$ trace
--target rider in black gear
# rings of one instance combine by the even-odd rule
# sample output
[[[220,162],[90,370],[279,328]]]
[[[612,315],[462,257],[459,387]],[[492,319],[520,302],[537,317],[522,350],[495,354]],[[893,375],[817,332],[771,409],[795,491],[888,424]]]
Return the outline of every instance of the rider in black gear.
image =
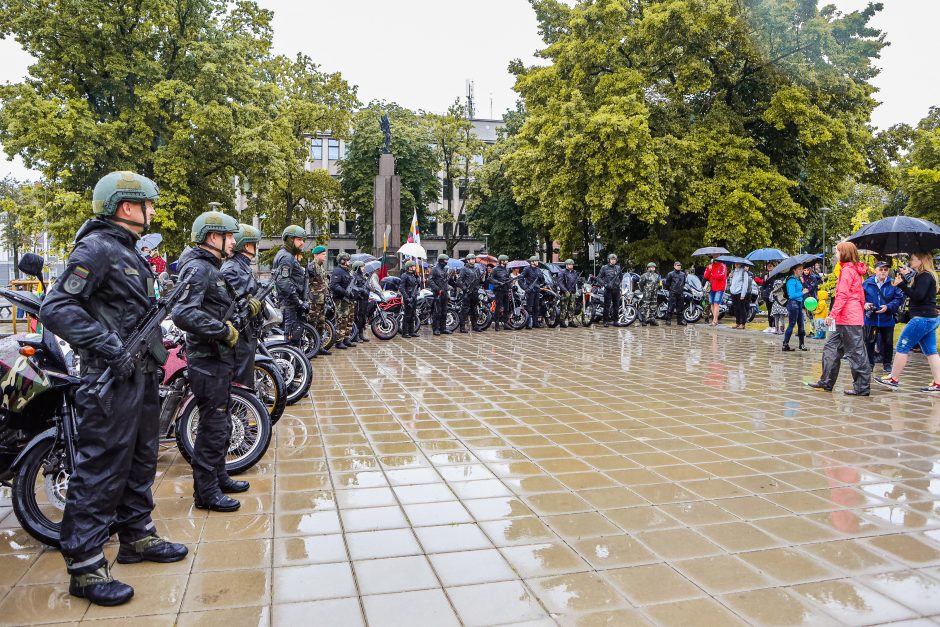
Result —
[[[521,274],[521,284],[526,296],[526,308],[529,315],[527,328],[541,328],[540,318],[540,291],[544,284],[544,276],[538,265],[539,260],[537,256],[532,256],[529,260],[530,265],[523,270]]]
[[[364,336],[365,329],[368,318],[369,299],[368,278],[364,273],[364,263],[361,261],[352,262],[352,284],[355,291],[355,323],[357,327],[357,333],[351,340],[359,343],[371,341]]]
[[[404,264],[404,273],[402,273],[399,287],[402,300],[403,313],[402,336],[406,338],[417,337],[417,325],[416,312],[417,300],[420,289],[419,283],[415,271],[416,265],[414,261],[409,261]]]
[[[308,277],[306,269],[297,259],[297,255],[303,250],[306,236],[304,229],[296,225],[289,225],[282,233],[283,247],[276,253],[272,266],[272,275],[275,282],[278,299],[282,308],[285,339],[292,344],[299,347],[302,342],[304,328],[303,324],[309,311],[308,296]]]
[[[350,254],[343,252],[337,256],[337,263],[330,276],[329,288],[332,295],[335,307],[336,335],[335,349],[345,349],[355,346],[351,334],[355,312],[355,290],[353,286],[353,278],[349,270],[350,264]]]
[[[439,256],[436,264],[432,270],[429,283],[430,288],[434,294],[433,315],[433,325],[434,335],[447,334],[452,333],[446,329],[446,314],[449,302],[449,272],[447,268],[448,255],[443,254]]]
[[[677,315],[677,323],[680,327],[686,325],[682,312],[683,308],[683,294],[685,287],[687,275],[683,270],[681,262],[677,261],[674,264],[674,270],[668,273],[663,281],[663,287],[668,291],[668,311],[665,324],[669,327],[673,315]]]
[[[599,283],[604,289],[604,313],[603,318],[605,327],[611,325],[620,326],[620,312],[621,290],[620,286],[623,275],[621,268],[617,263],[617,255],[612,253],[608,257],[608,264],[601,269],[597,277]]]
[[[512,277],[507,267],[508,260],[508,256],[504,255],[500,255],[498,259],[498,264],[492,271],[489,278],[494,287],[495,305],[494,330],[498,332],[501,324],[504,330],[508,321],[509,312],[511,307],[510,294]]]
[[[460,314],[460,333],[467,333],[466,324],[469,316],[471,328],[475,328],[478,322],[479,292],[481,275],[476,266],[476,257],[472,255],[467,255],[464,266],[460,271],[458,278],[458,284],[463,296]]]
[[[240,318],[237,326],[240,330],[238,342],[235,348],[235,369],[233,375],[233,381],[250,388],[254,388],[254,365],[258,342],[257,329],[250,321],[258,318],[262,311],[263,304],[254,297],[258,289],[257,281],[251,267],[252,260],[256,253],[256,247],[261,237],[261,232],[250,225],[240,224],[239,230],[235,235],[234,255],[223,262],[220,271],[238,302]]]

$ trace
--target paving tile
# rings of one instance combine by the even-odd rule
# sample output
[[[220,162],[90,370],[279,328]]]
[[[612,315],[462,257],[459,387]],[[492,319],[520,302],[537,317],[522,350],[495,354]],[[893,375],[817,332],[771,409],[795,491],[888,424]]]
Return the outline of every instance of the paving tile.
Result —
[[[458,616],[467,627],[479,627],[498,624],[521,623],[525,621],[534,621],[548,617],[547,613],[533,594],[522,582],[512,581],[448,588],[446,592],[457,611]]]
[[[318,601],[273,605],[272,612],[272,624],[284,626],[306,624],[312,620],[325,625],[340,625],[352,627],[365,626],[359,601],[356,597],[343,598]]]
[[[442,627],[455,626],[459,627],[460,623],[443,590],[434,589],[364,596],[363,603],[370,627],[396,626],[407,627]]]
[[[418,590],[441,587],[425,556],[424,555],[358,561],[353,562],[360,593],[364,595],[377,594]]]
[[[422,551],[411,529],[393,529],[345,534],[351,560],[359,560],[416,555],[420,555]]]
[[[320,600],[353,596],[357,594],[350,563],[342,563],[316,564],[275,569],[273,588],[273,603],[280,604]]]
[[[614,586],[635,605],[647,605],[702,597],[707,596],[705,592],[669,566],[664,564],[652,564],[611,570],[604,573]]]
[[[496,549],[463,551],[433,554],[429,558],[438,576],[445,587],[450,587],[511,580],[519,578],[503,557]]]
[[[471,523],[463,524],[421,527],[414,530],[425,552],[429,554],[438,553],[444,553],[491,548],[493,544],[482,531],[480,525]]]

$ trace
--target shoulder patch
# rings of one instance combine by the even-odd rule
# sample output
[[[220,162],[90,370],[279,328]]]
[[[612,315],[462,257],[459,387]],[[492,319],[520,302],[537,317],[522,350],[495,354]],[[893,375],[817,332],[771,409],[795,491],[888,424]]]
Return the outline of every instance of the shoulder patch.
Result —
[[[80,266],[75,266],[64,280],[63,288],[66,293],[73,295],[77,295],[82,293],[87,283],[90,274],[88,270]]]
[[[285,278],[289,278],[291,273],[290,268],[289,266],[285,265],[281,267],[281,272],[280,270],[281,277]]]

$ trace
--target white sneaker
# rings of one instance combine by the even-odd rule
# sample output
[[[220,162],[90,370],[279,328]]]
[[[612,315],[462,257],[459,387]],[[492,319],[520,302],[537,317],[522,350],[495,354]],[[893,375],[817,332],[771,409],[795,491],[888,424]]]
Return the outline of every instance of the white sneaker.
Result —
[[[771,327],[767,327],[769,328],[764,329],[763,333],[774,333],[775,331],[775,329]]]

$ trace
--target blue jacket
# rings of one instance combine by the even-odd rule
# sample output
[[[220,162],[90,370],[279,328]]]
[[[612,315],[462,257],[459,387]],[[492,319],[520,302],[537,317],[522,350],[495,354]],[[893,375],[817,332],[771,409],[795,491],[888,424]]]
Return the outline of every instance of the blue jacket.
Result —
[[[801,280],[791,275],[791,276],[787,278],[785,285],[787,296],[790,301],[794,301],[799,303],[803,303],[805,295],[803,293],[804,286]]]
[[[865,315],[865,326],[886,327],[894,327],[896,322],[895,315],[904,302],[905,295],[901,290],[891,284],[890,276],[885,282],[879,291],[875,277],[870,277],[862,283],[865,294],[865,302],[873,304],[876,310],[887,304],[887,313]]]

